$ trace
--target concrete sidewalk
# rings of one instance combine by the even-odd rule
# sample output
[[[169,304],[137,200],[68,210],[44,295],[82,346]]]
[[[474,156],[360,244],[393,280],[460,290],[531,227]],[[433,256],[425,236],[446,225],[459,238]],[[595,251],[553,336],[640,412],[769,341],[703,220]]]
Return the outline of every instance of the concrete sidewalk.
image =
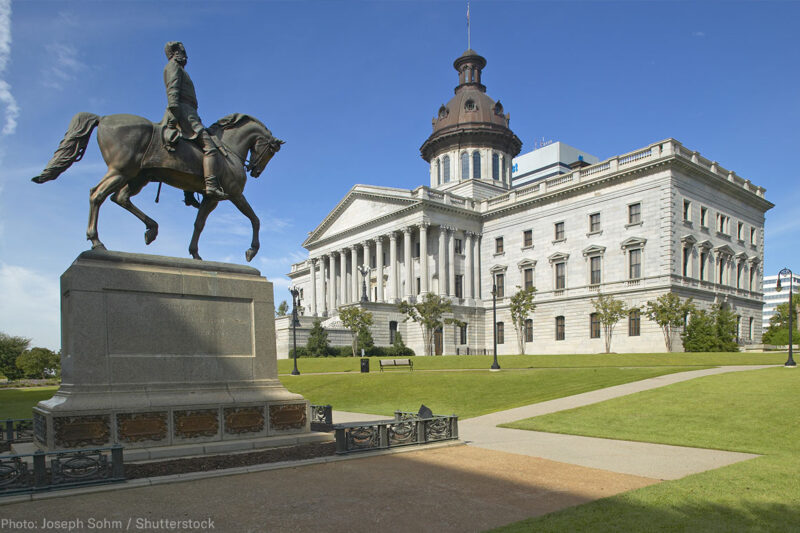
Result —
[[[657,479],[678,479],[687,475],[717,468],[756,457],[752,454],[579,436],[501,428],[497,425],[592,404],[701,377],[724,373],[767,368],[775,365],[729,366],[666,375],[494,413],[470,419],[459,421],[460,436],[467,444],[482,448],[544,458],[567,463]]]

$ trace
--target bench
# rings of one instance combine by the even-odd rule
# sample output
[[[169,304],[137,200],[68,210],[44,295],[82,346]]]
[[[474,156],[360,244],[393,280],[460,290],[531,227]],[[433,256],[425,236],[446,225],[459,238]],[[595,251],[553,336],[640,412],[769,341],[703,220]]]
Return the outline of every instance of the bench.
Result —
[[[413,362],[407,358],[402,359],[383,359],[379,360],[380,364],[380,371],[382,372],[385,367],[391,367],[408,366],[413,372]]]

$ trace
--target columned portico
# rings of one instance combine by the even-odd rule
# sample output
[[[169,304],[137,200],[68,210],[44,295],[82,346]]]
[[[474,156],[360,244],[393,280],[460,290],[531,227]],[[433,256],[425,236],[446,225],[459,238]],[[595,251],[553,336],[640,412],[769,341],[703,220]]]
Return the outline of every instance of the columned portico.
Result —
[[[412,262],[412,252],[411,248],[412,244],[412,227],[407,227],[403,229],[404,237],[404,249],[405,283],[404,298],[408,301],[413,294],[412,273],[413,260]]]
[[[377,302],[384,302],[384,287],[383,272],[384,268],[383,259],[383,236],[376,237],[376,270],[377,292]]]

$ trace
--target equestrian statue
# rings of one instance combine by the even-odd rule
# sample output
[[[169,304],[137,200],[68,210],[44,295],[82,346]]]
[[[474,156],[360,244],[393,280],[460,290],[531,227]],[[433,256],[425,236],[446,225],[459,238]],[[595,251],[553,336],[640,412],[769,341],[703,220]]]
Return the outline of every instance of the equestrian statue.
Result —
[[[106,249],[98,236],[97,228],[99,209],[107,197],[133,214],[146,225],[145,243],[150,244],[158,235],[158,224],[135,206],[130,200],[151,182],[169,185],[184,190],[186,204],[199,208],[189,249],[192,257],[199,260],[198,241],[208,216],[222,200],[230,200],[251,222],[253,232],[251,244],[245,255],[248,263],[259,250],[259,220],[243,194],[247,170],[253,178],[257,178],[284,142],[276,138],[259,120],[245,114],[232,114],[222,118],[206,129],[197,113],[197,99],[193,83],[185,69],[187,55],[182,42],[168,42],[165,49],[168,60],[164,73],[168,105],[165,115],[159,124],[141,117],[124,114],[101,116],[85,112],[77,113],[72,119],[65,135],[51,160],[41,174],[31,179],[36,183],[44,183],[55,179],[83,156],[93,130],[97,127],[97,141],[108,170],[101,180],[90,192],[90,209],[87,237],[93,248]],[[195,192],[203,195],[199,204],[194,197]]]

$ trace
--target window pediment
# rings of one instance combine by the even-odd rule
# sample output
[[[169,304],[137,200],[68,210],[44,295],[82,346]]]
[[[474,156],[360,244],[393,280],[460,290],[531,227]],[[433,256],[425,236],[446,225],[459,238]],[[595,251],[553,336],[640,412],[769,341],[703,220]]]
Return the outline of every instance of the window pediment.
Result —
[[[692,235],[686,235],[681,238],[681,242],[685,244],[691,245],[695,245],[698,242],[696,238]]]
[[[703,249],[706,251],[710,250],[712,248],[712,244],[707,240],[705,240],[697,244],[698,247]]]
[[[525,259],[517,263],[517,265],[519,270],[523,270],[526,268],[533,268],[536,266],[537,260]]]
[[[567,261],[569,257],[569,254],[560,252],[557,252],[548,257],[548,259],[550,263],[554,263],[563,261]]]
[[[603,255],[607,247],[596,245],[591,245],[583,250],[582,253],[584,257],[595,255]]]
[[[645,238],[639,237],[630,237],[621,243],[621,248],[624,250],[631,248],[643,247],[647,241]]]
[[[722,254],[725,255],[732,256],[736,253],[734,251],[730,246],[726,245],[722,245],[717,247],[713,250],[718,254]]]
[[[489,269],[489,273],[490,272],[494,274],[499,273],[504,273],[507,269],[507,265],[495,265]]]

